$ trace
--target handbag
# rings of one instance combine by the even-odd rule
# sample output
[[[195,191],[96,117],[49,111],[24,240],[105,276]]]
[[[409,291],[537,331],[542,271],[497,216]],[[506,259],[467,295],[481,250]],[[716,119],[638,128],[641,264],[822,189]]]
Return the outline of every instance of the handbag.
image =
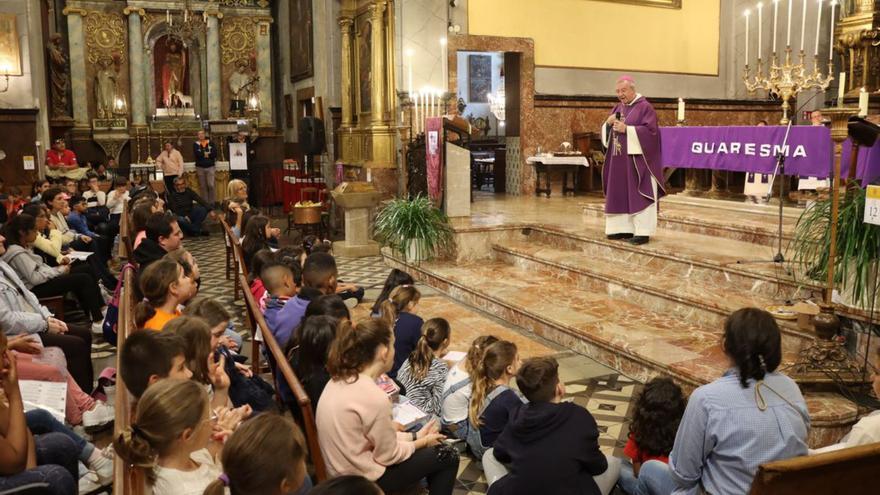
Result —
[[[115,347],[117,343],[120,296],[126,270],[135,270],[135,266],[131,263],[126,263],[121,269],[116,287],[114,291],[112,299],[108,302],[106,314],[102,326],[102,332],[104,340]]]

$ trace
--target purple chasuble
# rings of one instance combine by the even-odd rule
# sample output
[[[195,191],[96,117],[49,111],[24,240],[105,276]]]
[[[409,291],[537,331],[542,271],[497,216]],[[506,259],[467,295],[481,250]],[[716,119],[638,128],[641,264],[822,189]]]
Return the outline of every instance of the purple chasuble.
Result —
[[[635,129],[643,152],[643,155],[629,155],[627,145],[627,133],[617,133],[608,125],[606,129],[608,144],[603,171],[603,185],[606,199],[605,214],[635,214],[654,204],[654,197],[651,178],[653,176],[657,183],[657,199],[665,195],[661,158],[661,145],[656,113],[652,106],[643,96],[630,105],[619,102],[612,111],[611,116],[620,111],[622,121],[628,126]],[[613,141],[613,136],[617,137],[620,147],[616,147]]]

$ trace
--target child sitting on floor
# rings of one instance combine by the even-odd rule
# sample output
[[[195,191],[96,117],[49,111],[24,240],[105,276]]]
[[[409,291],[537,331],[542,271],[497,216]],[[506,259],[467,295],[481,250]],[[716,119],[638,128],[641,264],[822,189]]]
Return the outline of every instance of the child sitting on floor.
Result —
[[[684,413],[687,402],[680,387],[669,378],[657,377],[647,383],[636,401],[628,440],[623,452],[630,460],[622,462],[618,484],[625,493],[632,495],[668,491],[674,487],[668,485],[664,488],[668,476],[657,477],[653,476],[654,467],[652,463],[668,464],[668,457],[672,449],[680,421]]]
[[[451,337],[450,326],[447,320],[440,318],[433,318],[426,321],[422,328],[422,335],[418,341],[415,349],[404,362],[398,372],[397,378],[406,390],[406,395],[412,404],[425,413],[435,416],[440,416],[440,406],[443,389],[449,369],[448,364],[440,358],[446,354]]]
[[[487,347],[499,339],[491,335],[483,335],[474,339],[464,359],[453,367],[448,373],[441,398],[441,430],[461,440],[466,440],[469,428],[468,413],[470,400],[472,392],[472,377],[476,375],[476,370],[481,366],[484,353]]]
[[[141,397],[148,387],[165,378],[188,380],[192,377],[192,373],[186,365],[185,344],[182,338],[175,333],[167,332],[138,331],[131,334],[122,345],[120,351],[120,366],[119,373],[129,392],[136,400]]]
[[[407,273],[396,268],[391,270],[385,281],[379,296],[378,296],[371,309],[371,316],[377,318],[381,316],[381,309],[382,303],[388,299],[392,291],[398,287],[404,285],[414,285],[415,283],[412,277]]]
[[[393,327],[395,338],[394,346],[395,350],[394,364],[388,374],[392,378],[396,378],[398,371],[406,358],[412,353],[422,334],[421,329],[424,322],[421,318],[412,313],[421,298],[421,293],[412,285],[398,287],[393,290],[387,300],[382,303],[382,314],[381,318]]]
[[[469,406],[469,418],[470,422],[467,443],[471,451],[478,459],[482,459],[484,452],[493,446],[495,441],[509,422],[510,418],[523,403],[519,395],[509,387],[510,380],[517,374],[520,364],[516,344],[502,340],[489,345],[484,353],[482,362],[473,377],[472,394]]]
[[[304,438],[299,428],[289,419],[279,415],[266,413],[246,422],[231,435],[223,448],[221,459],[225,472],[221,475],[206,488],[205,495],[248,495],[252,494],[271,495],[283,495],[297,493],[309,488],[312,482],[308,481],[305,461],[307,452]]]

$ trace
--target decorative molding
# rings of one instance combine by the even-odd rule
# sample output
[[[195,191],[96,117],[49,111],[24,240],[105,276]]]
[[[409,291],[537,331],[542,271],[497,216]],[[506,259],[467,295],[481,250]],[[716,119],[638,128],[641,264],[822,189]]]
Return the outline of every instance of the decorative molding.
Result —
[[[145,10],[142,8],[130,7],[126,7],[123,9],[123,13],[127,16],[131,14],[132,13],[137,13],[139,16],[144,17],[145,15]]]
[[[220,32],[221,61],[223,65],[236,63],[241,60],[249,61],[252,54],[256,49],[256,44],[255,25],[252,19],[247,17],[232,17],[224,20],[221,27]]]
[[[639,6],[664,8],[675,9],[681,9],[682,4],[682,0],[590,0],[593,1],[599,1],[620,4],[626,4]]]
[[[125,63],[127,52],[127,33],[126,24],[121,16],[116,13],[105,13],[97,11],[91,11],[86,18],[84,28],[87,51],[87,61],[92,65],[96,65],[99,59],[106,58],[113,60],[117,57],[119,65]]]
[[[80,8],[66,7],[62,10],[62,14],[66,16],[71,15],[80,15],[81,17],[85,17],[89,14],[87,10]]]

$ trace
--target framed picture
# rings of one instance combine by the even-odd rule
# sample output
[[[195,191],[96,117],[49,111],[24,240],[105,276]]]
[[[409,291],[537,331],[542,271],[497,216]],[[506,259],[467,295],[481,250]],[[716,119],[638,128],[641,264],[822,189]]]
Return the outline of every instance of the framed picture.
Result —
[[[314,73],[313,44],[313,31],[312,0],[290,0],[289,8],[290,47],[291,81],[294,82],[311,77]]]
[[[611,2],[621,4],[628,4],[652,7],[656,7],[677,9],[681,9],[682,0],[591,0],[595,1]]]
[[[491,56],[487,55],[469,55],[468,60],[468,96],[470,102],[481,103],[488,103],[488,94],[492,89],[491,82],[492,78],[491,69]]]
[[[16,22],[17,16],[13,13],[0,13],[0,75],[22,76],[22,72],[19,41]]]
[[[289,94],[285,94],[284,97],[285,119],[285,124],[286,128],[290,129],[294,128],[293,98],[293,96]]]

